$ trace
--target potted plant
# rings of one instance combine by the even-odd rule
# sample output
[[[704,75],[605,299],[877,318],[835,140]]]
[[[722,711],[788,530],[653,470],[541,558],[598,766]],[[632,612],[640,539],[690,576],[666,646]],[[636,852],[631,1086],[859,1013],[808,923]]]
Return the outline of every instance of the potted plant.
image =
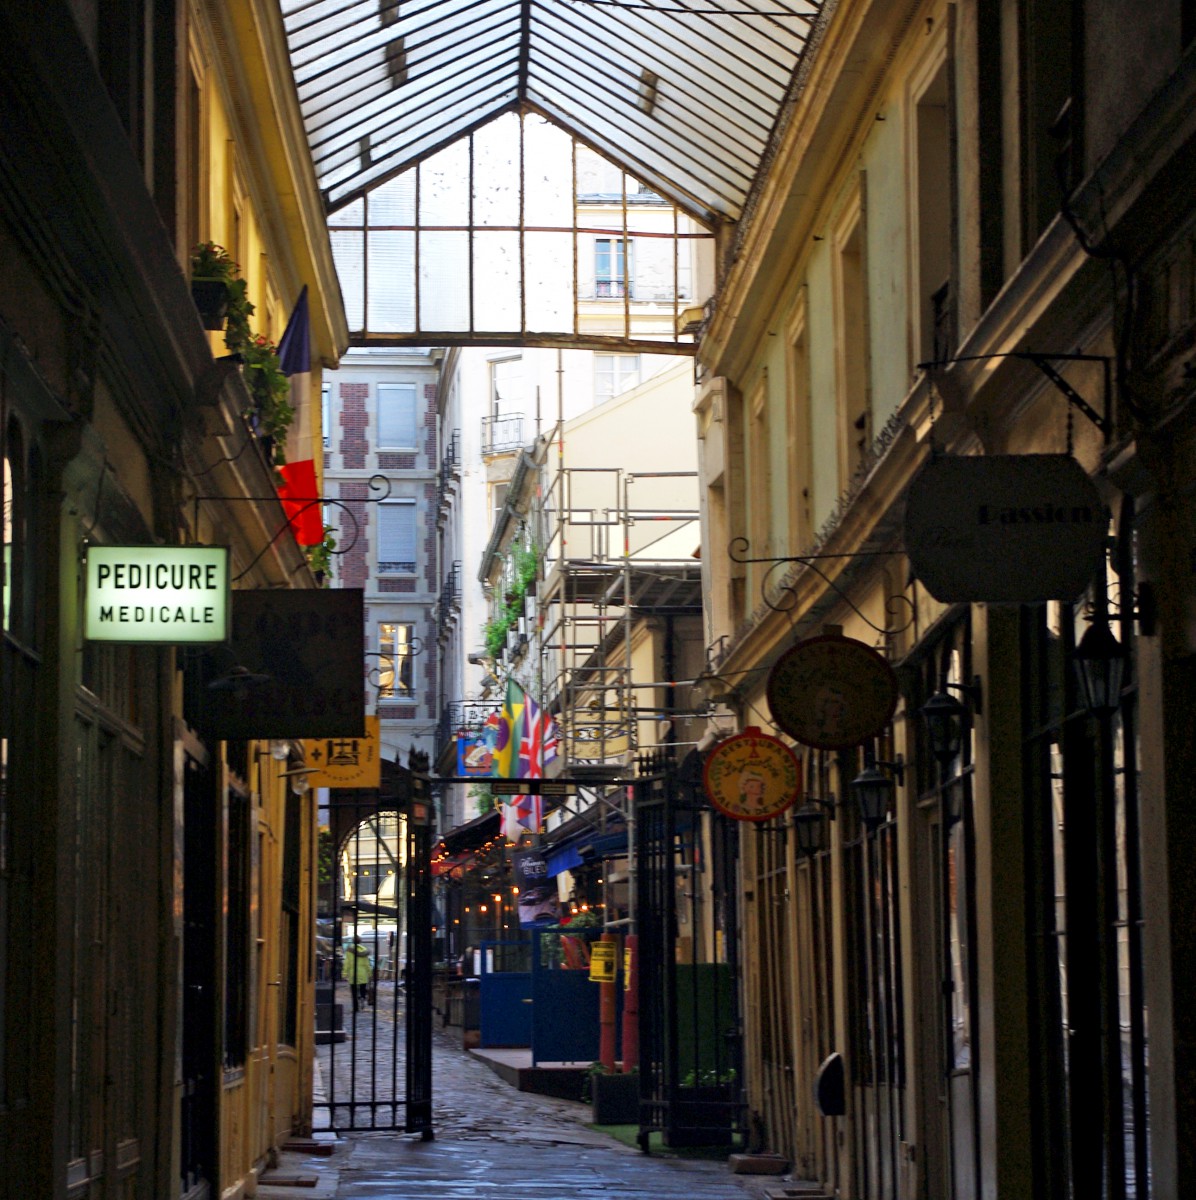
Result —
[[[267,449],[267,456],[277,466],[285,463],[285,436],[294,418],[294,410],[290,403],[290,381],[283,373],[275,345],[262,335],[250,338],[240,350],[245,363],[245,379],[254,402],[254,409],[249,415],[254,431]]]
[[[191,256],[191,289],[193,298],[205,329],[216,330],[224,329],[231,310],[236,309],[242,315],[247,327],[247,317],[254,310],[246,299],[245,281],[239,278],[239,267],[225,248],[213,242],[204,242],[196,246]]]

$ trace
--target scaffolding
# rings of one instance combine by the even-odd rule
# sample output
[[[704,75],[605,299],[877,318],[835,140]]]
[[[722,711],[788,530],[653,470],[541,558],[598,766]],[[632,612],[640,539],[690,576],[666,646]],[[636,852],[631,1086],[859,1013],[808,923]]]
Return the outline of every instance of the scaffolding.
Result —
[[[630,471],[620,467],[569,467],[542,462],[540,498],[529,515],[531,535],[543,552],[543,575],[537,600],[539,675],[543,702],[556,716],[561,742],[561,761],[566,770],[629,766],[642,744],[659,741],[647,731],[678,706],[674,680],[658,678],[659,671],[636,660],[637,643],[645,618],[701,613],[700,564],[695,556],[699,543],[698,479],[696,471]]]

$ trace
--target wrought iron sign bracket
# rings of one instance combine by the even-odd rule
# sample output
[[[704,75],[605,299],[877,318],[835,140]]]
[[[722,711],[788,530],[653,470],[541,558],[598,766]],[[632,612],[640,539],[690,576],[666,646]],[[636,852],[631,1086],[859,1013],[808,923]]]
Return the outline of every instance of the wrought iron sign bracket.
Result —
[[[1069,404],[1084,416],[1108,439],[1111,435],[1111,422],[1107,414],[1111,411],[1112,376],[1113,360],[1110,356],[1079,354],[1044,353],[1025,351],[1016,351],[982,355],[959,356],[917,363],[917,369],[929,372],[961,362],[988,361],[998,358],[1012,358],[1031,363],[1050,381]],[[1102,364],[1104,380],[1104,415],[1096,411],[1059,372],[1055,366],[1055,362],[1093,362]]]
[[[379,495],[348,499],[341,497],[319,496],[280,496],[277,492],[266,496],[194,495],[195,512],[194,523],[198,528],[198,505],[203,501],[266,503],[276,501],[301,505],[292,516],[288,516],[248,565],[234,578],[234,582],[249,572],[296,519],[317,505],[330,505],[338,507],[347,514],[352,526],[352,535],[347,543],[328,552],[332,555],[339,556],[349,553],[355,546],[360,536],[360,524],[351,504],[381,504],[390,498],[392,487],[390,478],[381,474],[375,474],[368,479],[368,487],[371,492],[379,492]]]
[[[903,632],[912,625],[914,618],[914,606],[912,601],[904,595],[892,595],[886,602],[886,613],[893,617],[901,607],[908,614],[904,624],[882,628],[868,618],[841,587],[817,565],[820,560],[856,559],[900,556],[904,551],[863,551],[847,553],[813,554],[783,557],[750,557],[750,540],[738,536],[729,543],[728,556],[736,564],[770,564],[761,583],[761,599],[770,610],[780,613],[791,613],[797,604],[796,592],[792,584],[782,584],[780,590],[785,599],[775,602],[769,597],[771,575],[778,567],[790,564],[804,565],[816,573],[866,625],[878,633],[889,636]]]

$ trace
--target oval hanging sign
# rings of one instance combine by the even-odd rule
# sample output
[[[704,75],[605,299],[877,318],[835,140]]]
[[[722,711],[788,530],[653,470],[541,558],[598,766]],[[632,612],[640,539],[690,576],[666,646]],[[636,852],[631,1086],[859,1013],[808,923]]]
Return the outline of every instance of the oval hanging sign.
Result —
[[[705,763],[703,779],[705,790],[712,804],[724,814],[737,820],[765,821],[787,810],[798,798],[801,791],[801,763],[793,751],[778,739],[749,726],[742,733],[723,742],[710,752]]]
[[[874,649],[855,639],[833,634],[808,639],[794,645],[776,661],[768,678],[766,693],[772,717],[778,727],[799,742],[818,749],[835,750],[850,748],[880,734],[891,721],[899,695],[896,676],[888,662]]]
[[[1076,600],[1101,566],[1108,533],[1108,514],[1091,479],[1069,454],[941,457],[928,462],[909,485],[904,526],[905,548],[916,576],[939,602],[1027,603],[1048,600]]]

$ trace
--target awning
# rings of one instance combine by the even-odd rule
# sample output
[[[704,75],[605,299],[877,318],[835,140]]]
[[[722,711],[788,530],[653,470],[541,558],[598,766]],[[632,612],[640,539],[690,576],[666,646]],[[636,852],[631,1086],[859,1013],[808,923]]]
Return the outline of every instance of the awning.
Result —
[[[473,854],[498,836],[500,831],[500,812],[496,809],[448,831],[432,850],[432,875],[440,875],[466,863]]]
[[[548,876],[553,877],[566,870],[571,870],[588,862],[624,856],[628,848],[628,835],[626,829],[615,832],[603,834],[580,834],[549,850],[546,859]]]

